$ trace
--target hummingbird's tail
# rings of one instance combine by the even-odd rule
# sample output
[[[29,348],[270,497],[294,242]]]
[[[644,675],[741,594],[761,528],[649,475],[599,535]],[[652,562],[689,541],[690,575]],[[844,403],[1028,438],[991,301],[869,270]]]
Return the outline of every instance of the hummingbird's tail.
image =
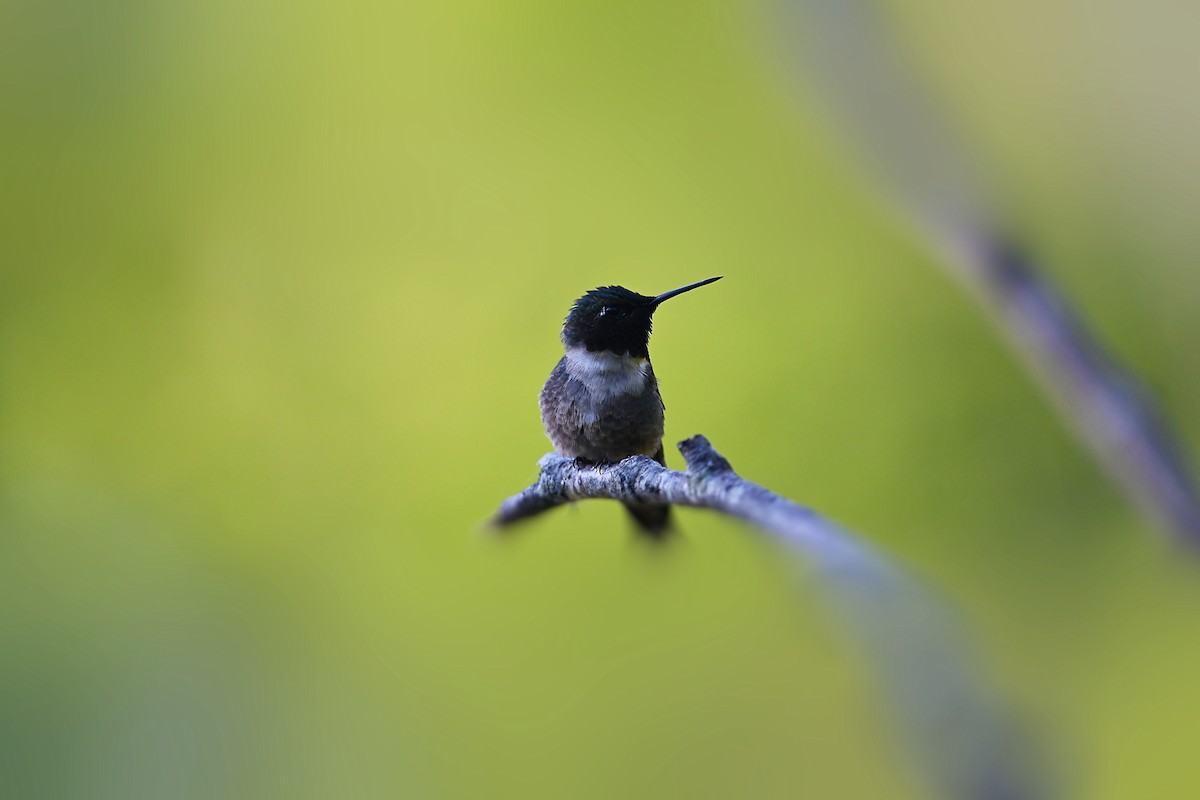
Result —
[[[641,535],[654,540],[663,540],[670,534],[670,506],[657,504],[626,503],[625,505],[637,527],[637,532]]]
[[[665,504],[624,503],[637,527],[639,534],[653,540],[664,540],[671,534],[671,523],[670,506]],[[653,458],[665,468],[665,453],[662,444]]]

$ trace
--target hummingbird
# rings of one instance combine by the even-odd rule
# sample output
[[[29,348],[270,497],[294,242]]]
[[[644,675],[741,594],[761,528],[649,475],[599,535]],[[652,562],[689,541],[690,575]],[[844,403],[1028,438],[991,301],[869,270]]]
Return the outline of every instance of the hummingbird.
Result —
[[[585,463],[614,463],[634,455],[647,455],[666,467],[662,441],[664,432],[664,405],[649,357],[648,346],[653,314],[664,301],[720,279],[720,275],[655,296],[642,295],[620,286],[603,286],[587,292],[575,302],[563,324],[561,338],[565,353],[552,371],[540,394],[540,411],[545,430],[557,454]],[[660,539],[669,527],[669,506],[662,504],[629,504],[625,504],[641,532]]]

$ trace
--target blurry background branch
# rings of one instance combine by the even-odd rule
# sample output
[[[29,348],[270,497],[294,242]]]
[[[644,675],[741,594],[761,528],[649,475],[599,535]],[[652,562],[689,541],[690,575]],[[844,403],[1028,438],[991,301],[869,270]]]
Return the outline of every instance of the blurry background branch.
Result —
[[[798,58],[803,53],[802,77],[815,80],[842,123],[845,133],[857,144],[900,207],[937,246],[955,274],[987,304],[994,319],[1035,374],[1065,420],[1110,475],[1145,512],[1184,543],[1200,546],[1200,493],[1181,438],[1171,430],[1153,397],[1104,347],[1061,292],[1025,253],[996,206],[979,161],[965,152],[964,143],[911,75],[908,60],[897,49],[878,4],[872,0],[782,0],[789,35],[783,47]]]
[[[962,243],[955,263],[968,284],[978,292],[1065,419],[1109,473],[1152,518],[1188,545],[1200,546],[1200,497],[1181,440],[1173,433],[1150,392],[1113,358],[1073,311],[1067,301],[1020,251],[1002,241],[993,239]]]
[[[786,554],[804,556],[796,562],[817,578],[822,594],[869,663],[896,720],[902,740],[926,777],[944,796],[966,800],[1039,798],[1046,796],[1018,726],[983,681],[957,626],[934,596],[870,546],[812,510],[740,477],[704,436],[695,436],[678,444],[687,464],[687,473],[666,469],[651,459],[637,455],[615,465],[585,466],[552,453],[541,458],[539,479],[526,490],[504,501],[492,522],[501,529],[574,500],[600,498],[636,502],[661,502],[714,510],[752,523],[786,546]]]

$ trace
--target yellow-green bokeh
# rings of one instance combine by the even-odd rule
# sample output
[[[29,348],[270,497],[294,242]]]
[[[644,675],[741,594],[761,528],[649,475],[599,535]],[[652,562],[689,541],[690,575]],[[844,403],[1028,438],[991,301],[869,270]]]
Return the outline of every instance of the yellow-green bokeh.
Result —
[[[926,244],[899,227],[798,77],[784,77],[766,6],[722,3],[151,3],[0,3],[0,785],[10,797],[923,797],[923,784],[896,746],[872,676],[778,552],[739,526],[698,513],[679,513],[686,542],[664,554],[631,546],[619,508],[594,502],[554,513],[502,545],[480,529],[499,501],[529,483],[545,448],[535,396],[559,353],[558,324],[578,293],[606,282],[654,293],[716,274],[727,279],[664,308],[652,343],[672,442],[703,431],[743,474],[855,528],[950,599],[978,639],[985,666],[1053,751],[1082,797],[1184,797],[1200,791],[1195,759],[1200,575],[1134,513],[1064,429],[972,300],[946,277]],[[1200,113],[1185,84],[1187,19],[1110,7],[1095,11],[1022,2],[968,12],[921,2],[890,5],[897,30],[1004,185],[1027,239],[1110,344],[1148,380],[1191,442],[1200,442],[1200,339],[1194,210],[1200,184],[1191,155]]]

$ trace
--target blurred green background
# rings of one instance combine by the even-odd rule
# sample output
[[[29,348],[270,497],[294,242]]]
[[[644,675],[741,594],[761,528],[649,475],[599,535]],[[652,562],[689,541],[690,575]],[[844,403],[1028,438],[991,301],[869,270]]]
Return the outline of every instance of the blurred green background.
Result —
[[[480,526],[501,500],[533,480],[545,442],[535,397],[559,353],[558,326],[575,296],[609,282],[651,294],[719,273],[727,279],[659,313],[652,351],[666,402],[669,442],[703,431],[742,473],[859,531],[950,599],[972,631],[990,673],[1057,760],[1079,797],[1194,797],[1200,784],[1193,748],[1200,708],[1200,568],[1156,537],[1069,436],[973,303],[878,197],[801,79],[782,74],[768,5],[731,3],[7,2],[0,3],[0,793],[7,797],[925,797],[926,788],[897,745],[869,670],[778,551],[741,526],[702,513],[678,513],[686,540],[665,554],[635,547],[618,506],[594,502],[552,513],[501,544]],[[1200,443],[1200,361],[1197,131],[1195,11],[1168,3],[950,5],[922,0],[889,4],[894,24],[948,108],[997,172],[1026,239],[1113,347],[1155,388],[1190,443]]]

